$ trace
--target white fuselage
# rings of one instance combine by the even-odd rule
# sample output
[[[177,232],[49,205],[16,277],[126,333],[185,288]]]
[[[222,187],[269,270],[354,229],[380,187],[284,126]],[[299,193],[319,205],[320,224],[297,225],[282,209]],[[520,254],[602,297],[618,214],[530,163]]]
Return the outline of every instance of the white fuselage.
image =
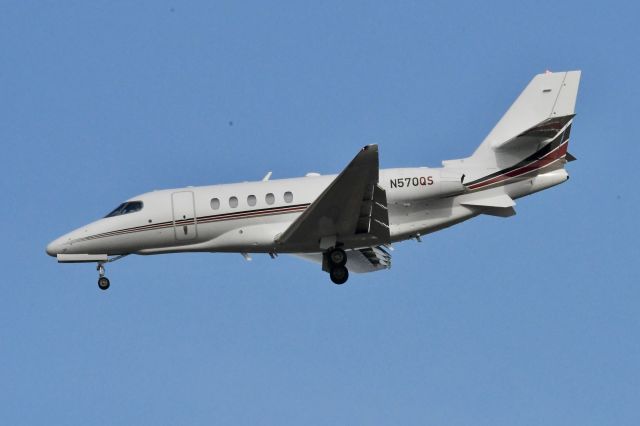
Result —
[[[107,255],[138,254],[144,255],[177,252],[196,252],[283,253],[320,250],[292,250],[275,242],[278,236],[311,204],[334,179],[337,175],[312,175],[307,177],[162,190],[146,193],[128,200],[142,202],[142,208],[137,211],[104,218],[81,227],[53,241],[47,248],[48,254],[103,254]],[[391,243],[427,234],[471,218],[482,212],[460,203],[482,194],[485,198],[488,192],[506,194],[515,199],[563,182],[568,178],[561,163],[547,167],[543,174],[527,175],[471,192],[461,185],[462,173],[445,168],[409,168],[380,170],[379,184],[386,192],[388,206]]]
[[[468,157],[443,161],[441,168],[410,168],[380,169],[378,146],[374,144],[363,146],[338,176],[310,174],[300,178],[269,180],[270,173],[262,181],[154,191],[134,197],[118,206],[104,218],[79,228],[51,242],[45,250],[61,263],[96,262],[99,275],[98,286],[104,290],[110,287],[104,265],[129,254],[145,255],[181,252],[238,252],[249,258],[248,253],[267,253],[274,257],[279,253],[289,253],[317,262],[335,284],[345,284],[351,272],[372,272],[391,268],[389,244],[412,238],[420,240],[421,236],[456,224],[481,214],[508,217],[515,215],[515,199],[562,183],[569,179],[564,164],[575,159],[568,149],[581,71],[537,74],[473,153]]]

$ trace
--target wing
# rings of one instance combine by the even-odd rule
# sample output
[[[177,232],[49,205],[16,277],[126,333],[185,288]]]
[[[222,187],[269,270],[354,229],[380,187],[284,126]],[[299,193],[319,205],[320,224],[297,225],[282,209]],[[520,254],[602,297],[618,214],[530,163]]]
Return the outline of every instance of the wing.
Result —
[[[379,159],[377,145],[368,145],[363,148],[348,165],[310,206],[276,240],[281,247],[281,252],[318,252],[334,246],[340,246],[344,248],[356,248],[390,243],[388,211],[385,192],[378,184]]]
[[[385,246],[375,246],[352,250],[347,250],[347,266],[351,272],[360,273],[373,272],[391,268],[391,256]],[[320,253],[296,253],[295,256],[321,264],[323,261],[323,255]]]

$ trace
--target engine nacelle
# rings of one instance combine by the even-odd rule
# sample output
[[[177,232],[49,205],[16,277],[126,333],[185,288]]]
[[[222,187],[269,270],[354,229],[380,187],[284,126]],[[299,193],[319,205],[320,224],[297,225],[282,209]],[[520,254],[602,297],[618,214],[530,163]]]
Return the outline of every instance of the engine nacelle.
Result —
[[[462,183],[462,174],[442,168],[404,168],[400,169],[386,169],[380,176],[380,183],[386,191],[388,201],[403,200],[421,200],[435,198],[440,198],[460,194],[465,191],[465,187]]]
[[[537,192],[551,187],[563,183],[569,179],[569,175],[565,169],[559,169],[557,170],[538,175],[531,180],[531,186],[530,193]]]

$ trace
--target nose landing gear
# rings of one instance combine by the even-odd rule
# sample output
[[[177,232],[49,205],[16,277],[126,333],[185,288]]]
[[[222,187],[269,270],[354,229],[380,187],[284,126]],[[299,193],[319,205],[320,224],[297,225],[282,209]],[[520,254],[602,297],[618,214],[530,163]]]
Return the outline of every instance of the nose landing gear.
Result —
[[[106,277],[100,277],[98,280],[98,285],[101,290],[106,290],[109,288],[110,284],[110,282],[108,278]]]
[[[105,263],[113,262],[122,258],[129,254],[122,254],[109,258],[105,261],[99,261],[96,269],[99,273],[98,286],[101,290],[106,290],[110,287],[110,283],[109,279],[105,275]]]
[[[106,290],[110,287],[110,282],[108,278],[104,276],[105,274],[105,270],[104,265],[103,263],[99,263],[97,267],[97,270],[99,274],[98,285],[98,287],[102,290]]]

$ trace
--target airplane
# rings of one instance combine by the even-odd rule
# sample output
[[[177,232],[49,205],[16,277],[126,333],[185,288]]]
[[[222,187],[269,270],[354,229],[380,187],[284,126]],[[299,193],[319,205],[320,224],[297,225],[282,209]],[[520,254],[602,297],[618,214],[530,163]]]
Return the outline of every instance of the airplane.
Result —
[[[364,146],[340,174],[332,175],[310,173],[303,177],[271,180],[271,171],[260,181],[153,191],[130,198],[104,217],[57,238],[46,246],[46,252],[60,263],[97,263],[99,289],[107,290],[111,283],[105,275],[105,265],[130,254],[151,255],[184,252],[238,252],[250,260],[252,254],[267,254],[274,258],[281,254],[292,254],[317,262],[335,284],[345,284],[350,272],[366,273],[390,268],[392,244],[411,239],[419,241],[426,235],[483,214],[509,218],[515,214],[515,200],[565,182],[569,177],[564,165],[576,159],[567,151],[581,71],[547,72],[535,76],[470,157],[443,161],[439,168],[422,167],[379,169],[378,145]]]

